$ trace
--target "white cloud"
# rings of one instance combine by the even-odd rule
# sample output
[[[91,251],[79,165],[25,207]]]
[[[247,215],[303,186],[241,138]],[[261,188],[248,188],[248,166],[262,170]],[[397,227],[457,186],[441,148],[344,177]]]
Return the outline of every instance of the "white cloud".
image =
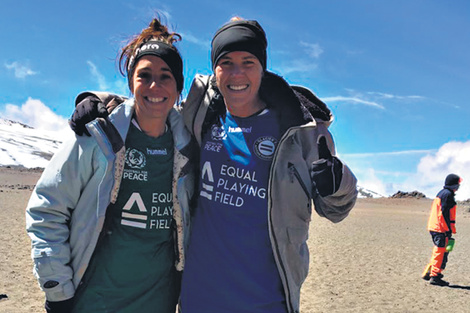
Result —
[[[396,151],[388,152],[366,153],[344,154],[341,156],[345,156],[349,158],[364,158],[377,157],[386,156],[384,157],[391,156],[398,156],[409,155],[424,154],[428,154],[438,151],[434,149],[429,149],[427,150],[412,150]]]
[[[211,43],[209,40],[203,40],[196,37],[189,33],[180,33],[182,37],[183,41],[187,41],[200,46],[204,48],[204,49],[208,49],[210,47]]]
[[[167,20],[165,21],[170,21],[172,18],[172,16],[168,9],[167,7],[167,9],[163,10],[165,9],[161,9],[157,12],[162,16]]]
[[[421,187],[424,193],[429,194],[432,198],[441,189],[444,184],[445,177],[451,173],[455,173],[464,179],[459,190],[456,194],[456,198],[461,200],[466,199],[470,199],[470,141],[464,142],[451,141],[445,144],[435,153],[427,155],[421,159],[417,169],[416,176],[411,179],[415,181],[415,183]]]
[[[127,83],[127,80],[123,79],[118,79],[112,83],[108,82],[105,76],[101,73],[96,65],[92,61],[87,61],[88,66],[89,66],[92,77],[98,85],[98,91],[104,91],[121,95],[126,95],[129,91]]]
[[[310,61],[304,60],[298,60],[296,59],[291,62],[282,66],[275,67],[276,72],[281,73],[283,74],[281,75],[287,75],[293,73],[307,73],[315,71],[318,67],[318,65]]]
[[[97,82],[99,86],[99,90],[102,91],[104,91],[109,90],[108,83],[107,83],[105,78],[104,75],[101,74],[95,64],[90,61],[87,61],[87,63],[90,68],[90,69],[92,76]]]
[[[60,133],[60,139],[63,139],[71,134],[71,131],[67,119],[56,114],[52,110],[39,100],[30,98],[26,102],[20,106],[9,104],[6,105],[4,112],[2,112],[2,117],[25,124],[38,129],[53,133],[56,139]]]
[[[385,99],[389,99],[406,100],[425,100],[426,98],[427,97],[416,95],[403,96],[390,94],[386,93],[376,92],[367,92],[368,95],[374,96]]]
[[[160,2],[151,4],[152,1],[147,1],[149,3],[145,3],[128,1],[124,1],[122,4],[127,7],[127,9],[133,12],[131,15],[140,22],[145,21],[143,25],[147,26],[151,19],[156,18],[154,17],[159,16],[162,21],[164,25],[171,25],[170,21],[172,17],[170,13],[171,9],[167,4]]]
[[[320,57],[320,56],[324,51],[319,44],[315,43],[309,43],[301,41],[300,43],[303,47],[307,48],[306,51],[309,56],[316,59]]]
[[[322,99],[327,102],[344,102],[358,104],[362,104],[382,109],[386,109],[384,105],[380,104],[381,102],[385,102],[389,100],[394,100],[404,102],[408,102],[413,101],[413,102],[425,100],[426,97],[416,95],[402,96],[379,92],[370,92],[362,93],[352,89],[346,89],[349,95],[347,96],[335,96],[323,98]]]
[[[305,58],[301,59],[295,58],[288,58],[288,61],[280,66],[274,66],[275,72],[282,73],[283,76],[288,75],[294,73],[301,73],[299,74],[315,72],[318,68],[318,64],[312,61],[312,58],[317,59],[323,53],[323,49],[317,44],[313,44],[305,42],[300,42],[301,46],[305,47],[306,53],[310,58]],[[284,55],[288,53],[281,51],[276,51],[272,53],[275,53]]]
[[[328,103],[333,102],[345,102],[358,104],[362,104],[382,109],[386,108],[380,104],[375,102],[353,97],[338,96],[334,96],[332,97],[328,97],[322,98],[322,100]]]
[[[14,62],[10,64],[5,64],[5,67],[10,70],[13,70],[15,74],[15,77],[18,78],[22,79],[28,76],[36,75],[38,73],[34,71],[27,66],[19,63],[15,61],[16,62]]]
[[[423,193],[429,198],[433,198],[443,187],[445,178],[449,173],[454,173],[462,177],[463,181],[459,190],[456,194],[456,200],[463,200],[470,199],[470,141],[464,142],[451,141],[443,145],[438,149],[420,150],[410,150],[390,152],[349,154],[342,154],[341,157],[350,167],[353,171],[358,179],[358,184],[361,186],[384,195],[389,196],[400,190],[405,192],[418,191]],[[412,168],[407,172],[401,172],[390,170],[393,168],[405,168],[410,162],[415,163],[417,160],[416,167]],[[370,160],[387,162],[378,162],[379,166],[374,166]]]
[[[382,195],[386,196],[390,195],[390,191],[387,187],[385,183],[378,177],[376,172],[375,170],[371,168],[367,168],[359,172],[360,173],[355,172],[355,175],[359,176],[360,174],[360,179],[358,176],[358,185],[362,187],[370,190]]]

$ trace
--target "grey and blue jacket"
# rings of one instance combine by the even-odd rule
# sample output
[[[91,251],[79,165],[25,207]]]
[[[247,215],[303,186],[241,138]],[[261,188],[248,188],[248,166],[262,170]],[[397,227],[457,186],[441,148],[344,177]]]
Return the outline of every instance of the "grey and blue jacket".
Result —
[[[283,285],[289,313],[299,312],[300,294],[301,286],[308,275],[309,261],[309,252],[306,244],[313,208],[319,215],[336,223],[344,219],[353,207],[357,197],[356,178],[347,166],[343,164],[341,182],[337,191],[331,195],[323,197],[318,193],[311,178],[312,163],[319,159],[317,140],[321,134],[327,138],[329,148],[334,156],[335,150],[333,140],[328,128],[334,118],[327,106],[309,90],[303,87],[290,87],[284,79],[267,71],[263,78],[259,92],[264,101],[279,114],[279,120],[282,136],[276,149],[269,175],[268,190],[268,205],[267,212],[271,244],[277,266]],[[200,146],[203,134],[210,126],[221,105],[216,98],[220,97],[211,76],[196,75],[187,98],[182,107],[182,113],[187,128],[194,135]]]
[[[60,301],[72,298],[83,277],[96,246],[105,221],[106,211],[110,203],[115,203],[118,193],[124,166],[125,148],[123,138],[126,138],[134,110],[134,100],[130,99],[114,109],[107,119],[99,118],[87,124],[87,128],[92,137],[77,136],[63,143],[62,147],[54,155],[38,182],[31,196],[26,211],[26,229],[32,241],[32,257],[34,261],[34,272],[41,288],[46,294],[46,299],[50,301]],[[194,140],[186,129],[179,113],[173,108],[169,114],[167,121],[174,138],[173,193],[173,212],[176,262],[175,266],[178,271],[182,271],[184,266],[184,252],[188,237],[190,221],[189,208],[194,191],[195,177],[194,170],[197,163],[194,158],[198,153]]]

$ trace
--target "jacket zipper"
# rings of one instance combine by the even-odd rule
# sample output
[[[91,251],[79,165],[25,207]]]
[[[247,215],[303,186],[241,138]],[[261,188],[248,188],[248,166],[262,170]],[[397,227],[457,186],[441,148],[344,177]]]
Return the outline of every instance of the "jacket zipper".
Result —
[[[305,184],[301,178],[299,173],[293,163],[289,162],[288,161],[288,165],[290,176],[290,180],[292,184],[293,182],[295,177],[308,197],[309,197],[310,193],[309,193],[307,188],[305,185]]]
[[[285,283],[285,287],[288,290],[285,290],[286,296],[286,300],[288,312],[294,312],[293,306],[291,298],[291,293],[287,276],[286,269],[284,265],[280,256],[281,254],[279,250],[279,247],[275,232],[273,231],[272,210],[272,204],[271,195],[268,200],[269,229],[274,242],[275,250],[273,253],[278,261],[280,265],[280,275],[284,275],[283,276]],[[269,186],[268,191],[272,190],[272,178],[271,180],[272,175],[272,171],[276,162],[277,157],[279,148],[287,138],[290,132],[288,129],[281,138],[276,149],[271,166],[269,177]]]

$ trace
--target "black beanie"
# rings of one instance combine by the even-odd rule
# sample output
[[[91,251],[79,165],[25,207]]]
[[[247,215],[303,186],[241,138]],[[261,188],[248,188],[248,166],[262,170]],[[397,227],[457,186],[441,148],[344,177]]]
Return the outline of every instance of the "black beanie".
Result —
[[[236,51],[245,51],[250,53],[257,57],[265,71],[267,59],[266,53],[267,43],[266,35],[263,29],[257,21],[251,20],[238,20],[236,21],[232,21],[222,26],[215,34],[212,41],[211,57],[212,67],[214,70],[220,58],[228,53]]]
[[[454,190],[458,189],[458,188],[460,184],[461,180],[459,176],[455,174],[450,174],[446,177],[445,182],[445,186],[443,187],[448,188]]]

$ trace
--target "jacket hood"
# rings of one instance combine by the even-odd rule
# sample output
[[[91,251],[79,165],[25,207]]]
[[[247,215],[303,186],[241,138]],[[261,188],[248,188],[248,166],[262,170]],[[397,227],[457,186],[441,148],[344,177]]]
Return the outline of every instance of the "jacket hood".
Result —
[[[260,87],[260,96],[270,107],[274,108],[279,112],[282,130],[286,130],[291,127],[301,125],[316,120],[320,120],[331,124],[333,118],[332,113],[324,102],[319,99],[311,90],[301,86],[291,86],[281,77],[271,72],[266,71]]]
[[[453,190],[457,190],[459,187],[461,182],[461,178],[458,175],[454,174],[449,174],[446,178],[444,187],[453,191]]]

